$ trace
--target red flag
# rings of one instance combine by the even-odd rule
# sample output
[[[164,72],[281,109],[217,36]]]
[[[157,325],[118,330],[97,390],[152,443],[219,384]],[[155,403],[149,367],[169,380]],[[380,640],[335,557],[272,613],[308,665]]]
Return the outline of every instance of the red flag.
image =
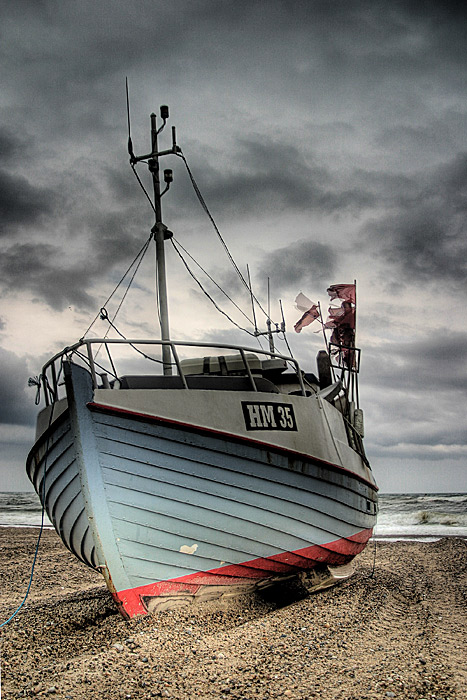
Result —
[[[317,305],[314,304],[311,308],[306,311],[295,325],[294,330],[298,333],[300,333],[303,327],[310,325],[311,323],[319,317],[319,311]]]
[[[356,293],[355,284],[335,284],[337,285],[332,285],[326,290],[330,296],[330,300],[339,299],[350,302],[354,304],[356,303]]]
[[[329,315],[324,327],[328,329],[344,326],[353,329],[355,328],[355,308],[351,307],[349,302],[343,302],[342,307],[329,307],[328,311]]]

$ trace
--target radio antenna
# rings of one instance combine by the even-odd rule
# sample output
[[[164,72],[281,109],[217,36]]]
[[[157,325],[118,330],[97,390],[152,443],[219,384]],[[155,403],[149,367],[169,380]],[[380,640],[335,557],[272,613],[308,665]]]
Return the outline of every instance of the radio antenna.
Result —
[[[130,111],[129,88],[128,82],[128,78],[126,76],[126,96],[127,114],[128,136],[128,152],[130,156],[130,161],[133,165],[136,161],[133,149],[132,141],[131,136]]]
[[[254,323],[255,332],[255,336],[259,335],[258,334],[258,331],[256,318],[254,301],[254,297],[252,288],[250,274],[249,267],[247,264],[247,272],[248,282],[251,299],[252,311]]]

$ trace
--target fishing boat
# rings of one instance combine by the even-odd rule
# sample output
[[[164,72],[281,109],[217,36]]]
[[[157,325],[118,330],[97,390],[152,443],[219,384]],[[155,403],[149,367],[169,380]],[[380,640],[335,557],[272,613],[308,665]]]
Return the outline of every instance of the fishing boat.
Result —
[[[352,560],[367,544],[377,517],[377,487],[363,447],[363,417],[358,398],[358,375],[360,359],[352,323],[341,322],[355,312],[355,284],[329,288],[341,305],[326,325],[335,330],[318,355],[315,373],[304,370],[290,352],[278,353],[274,343],[274,333],[285,335],[285,322],[274,325],[268,315],[266,332],[269,347],[178,341],[170,337],[164,247],[172,235],[162,221],[161,200],[173,179],[172,171],[164,170],[165,191],[161,192],[159,161],[162,156],[184,157],[172,129],[172,147],[160,151],[157,140],[168,119],[168,107],[161,107],[162,124],[151,114],[151,152],[136,157],[129,137],[131,167],[147,162],[152,177],[155,220],[150,239],[155,242],[161,334],[159,338],[84,337],[55,355],[43,368],[38,381],[45,403],[38,415],[35,443],[27,459],[27,473],[53,525],[68,549],[83,563],[101,573],[122,615],[128,618],[170,608],[247,592],[294,577],[305,579],[310,591],[325,588],[352,574]],[[128,372],[123,368],[130,354],[147,366],[144,371]],[[305,311],[295,331],[318,318],[315,305]],[[100,316],[114,325],[103,308]]]

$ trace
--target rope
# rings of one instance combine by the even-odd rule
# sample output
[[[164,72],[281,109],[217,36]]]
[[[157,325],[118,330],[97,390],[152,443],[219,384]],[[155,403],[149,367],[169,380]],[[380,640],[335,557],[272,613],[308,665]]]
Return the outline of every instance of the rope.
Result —
[[[44,466],[42,483],[41,494],[42,509],[41,512],[41,523],[37,540],[28,584],[25,595],[22,601],[10,617],[0,624],[0,629],[10,623],[18,614],[24,605],[28,597],[32,584],[39,547],[44,527],[45,505],[45,489],[46,479],[47,457],[49,448],[50,436],[47,439],[45,452],[44,455]],[[54,410],[54,406],[52,405],[50,416],[47,429],[48,431],[52,423]]]
[[[115,331],[123,340],[128,341],[128,340],[124,335],[115,325],[109,318],[106,309],[103,307],[100,311],[100,315],[102,320],[106,320]],[[150,360],[157,363],[167,365],[168,363],[164,361],[154,358],[148,355],[135,346],[133,343],[129,342],[130,347],[140,354],[146,359]],[[175,366],[175,363],[171,362],[171,366]]]
[[[376,559],[376,539],[374,539],[374,545],[373,560],[373,564],[371,573],[369,577],[370,578],[374,578]]]

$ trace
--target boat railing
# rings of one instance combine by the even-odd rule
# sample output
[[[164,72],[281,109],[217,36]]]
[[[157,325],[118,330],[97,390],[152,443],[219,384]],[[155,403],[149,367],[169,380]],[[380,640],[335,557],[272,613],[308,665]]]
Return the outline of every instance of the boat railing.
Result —
[[[141,339],[124,339],[93,338],[83,339],[59,352],[44,365],[41,375],[41,382],[44,392],[46,406],[60,399],[60,388],[64,385],[63,374],[63,361],[71,358],[78,359],[90,372],[94,388],[111,388],[111,382],[115,383],[121,375],[116,368],[116,360],[111,353],[111,346],[129,346],[147,360],[153,361],[161,367],[167,368],[167,361],[149,355],[150,350],[145,351],[140,348],[160,347],[162,355],[163,347],[168,347],[173,361],[169,362],[171,369],[176,367],[177,375],[181,381],[183,388],[188,389],[187,375],[180,359],[178,349],[189,348],[220,350],[228,350],[239,354],[242,360],[244,373],[248,378],[253,392],[258,390],[247,354],[261,355],[270,360],[279,360],[293,367],[303,396],[307,395],[303,378],[304,374],[295,358],[261,349],[229,344],[186,341],[172,341]],[[97,357],[104,351],[102,359]]]

